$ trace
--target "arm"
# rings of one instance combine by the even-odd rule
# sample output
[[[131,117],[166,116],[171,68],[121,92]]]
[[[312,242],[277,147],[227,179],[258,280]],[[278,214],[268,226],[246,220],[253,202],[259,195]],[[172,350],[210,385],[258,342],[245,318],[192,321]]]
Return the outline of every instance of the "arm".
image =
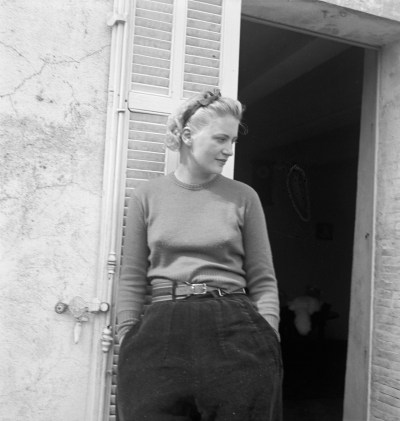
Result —
[[[123,252],[122,266],[117,297],[117,311],[118,325],[117,334],[120,342],[130,328],[138,321],[142,311],[146,293],[147,277],[148,259],[149,251],[147,243],[147,229],[142,207],[140,202],[134,194],[129,201],[127,216]]]
[[[265,318],[276,331],[278,331],[279,321],[279,302],[277,284],[270,245],[265,218],[261,203],[256,192],[252,190],[252,195],[245,212],[243,231],[243,237],[245,257],[244,266],[246,273],[250,299],[256,306],[261,315]]]

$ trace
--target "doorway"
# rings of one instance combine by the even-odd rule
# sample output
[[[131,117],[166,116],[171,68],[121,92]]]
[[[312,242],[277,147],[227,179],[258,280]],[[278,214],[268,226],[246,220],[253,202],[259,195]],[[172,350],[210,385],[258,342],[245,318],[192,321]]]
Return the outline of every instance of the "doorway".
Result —
[[[280,293],[281,307],[281,339],[285,373],[284,384],[284,421],[342,421],[345,378],[356,205],[357,179],[363,80],[364,49],[346,44],[271,26],[243,17],[241,27],[238,98],[247,106],[244,121],[248,128],[248,134],[240,139],[237,147],[234,178],[250,185],[258,192],[266,215]],[[295,309],[312,302],[312,309],[302,322],[297,323]]]

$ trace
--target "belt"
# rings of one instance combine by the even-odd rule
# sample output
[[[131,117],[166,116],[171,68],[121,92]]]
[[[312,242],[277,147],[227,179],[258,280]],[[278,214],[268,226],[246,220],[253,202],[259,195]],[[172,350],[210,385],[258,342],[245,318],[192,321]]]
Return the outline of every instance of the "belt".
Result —
[[[220,288],[213,287],[203,283],[186,283],[174,284],[171,282],[166,281],[152,287],[152,303],[163,301],[184,299],[190,296],[201,296],[210,295],[216,297],[221,297],[232,294],[246,294],[245,288],[230,292],[228,292]]]

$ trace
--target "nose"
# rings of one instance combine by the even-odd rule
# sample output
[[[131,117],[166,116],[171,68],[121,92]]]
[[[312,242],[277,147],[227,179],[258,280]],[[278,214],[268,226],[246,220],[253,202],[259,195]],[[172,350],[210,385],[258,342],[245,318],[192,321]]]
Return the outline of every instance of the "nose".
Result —
[[[230,143],[227,143],[224,147],[223,151],[222,151],[224,155],[228,156],[232,156],[233,154],[233,143],[229,142]]]

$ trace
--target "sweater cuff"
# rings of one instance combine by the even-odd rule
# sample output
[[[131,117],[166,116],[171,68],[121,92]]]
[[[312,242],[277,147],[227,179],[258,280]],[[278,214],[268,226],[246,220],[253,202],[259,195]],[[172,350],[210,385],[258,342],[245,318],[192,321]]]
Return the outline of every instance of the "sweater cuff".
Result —
[[[271,326],[275,331],[278,331],[279,327],[279,319],[275,316],[271,315],[267,314],[269,315],[264,315],[264,317]]]
[[[276,334],[279,341],[280,343],[279,325],[279,320],[277,317],[270,315],[266,315],[268,316],[263,316],[270,325]]]
[[[126,334],[132,327],[134,325],[139,321],[139,316],[137,312],[133,311],[123,311],[118,314],[118,322],[117,326],[116,333],[118,340],[119,343],[121,344],[123,338]]]

